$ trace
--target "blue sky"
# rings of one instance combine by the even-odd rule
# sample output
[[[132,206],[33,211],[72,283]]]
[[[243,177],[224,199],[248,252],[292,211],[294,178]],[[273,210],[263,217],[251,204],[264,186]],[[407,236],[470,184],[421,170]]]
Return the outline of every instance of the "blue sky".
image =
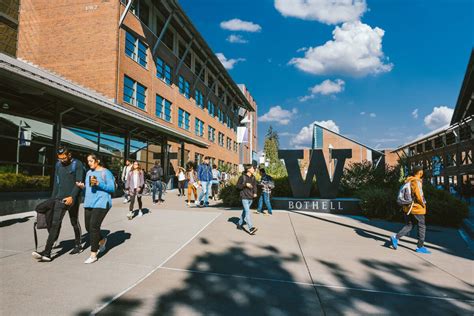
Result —
[[[474,0],[290,0],[179,0],[182,6],[215,53],[223,54],[228,70],[235,81],[246,85],[258,103],[260,151],[268,128],[271,124],[280,134],[281,147],[289,149],[310,146],[310,125],[315,121],[366,144],[378,148],[394,148],[420,135],[440,127],[449,121],[456,102],[474,41],[473,26]]]

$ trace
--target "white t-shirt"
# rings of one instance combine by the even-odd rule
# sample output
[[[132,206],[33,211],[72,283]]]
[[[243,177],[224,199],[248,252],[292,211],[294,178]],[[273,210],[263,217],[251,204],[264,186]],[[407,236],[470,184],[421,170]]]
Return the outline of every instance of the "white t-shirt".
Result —
[[[178,173],[178,181],[183,181],[187,178],[185,178],[185,175],[182,171]]]

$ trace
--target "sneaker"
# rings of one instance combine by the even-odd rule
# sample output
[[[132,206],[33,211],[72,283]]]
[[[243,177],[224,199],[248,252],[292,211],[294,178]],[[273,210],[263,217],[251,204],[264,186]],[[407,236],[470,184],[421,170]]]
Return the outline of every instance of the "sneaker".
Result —
[[[199,207],[200,206],[200,202],[199,201],[195,201],[195,206]]]
[[[258,210],[256,210],[252,213],[257,214],[261,214],[262,212]]]
[[[43,252],[38,252],[36,251],[32,253],[33,258],[37,259],[37,260],[45,262],[49,262],[52,261],[51,256],[50,254],[46,254],[43,250]]]
[[[243,230],[243,226],[238,224],[236,228],[238,229],[236,230]]]
[[[124,198],[123,203],[124,204],[126,204],[130,201],[128,199]]]
[[[138,215],[138,217],[142,217],[143,215],[143,213],[141,209],[140,208]]]
[[[158,203],[155,201],[153,201],[153,205],[156,205]]]
[[[82,246],[81,245],[77,245],[70,253],[72,255],[81,253],[83,250]]]
[[[398,247],[398,238],[397,240],[396,235],[394,235],[390,237],[391,241],[391,243],[392,247],[396,250]]]
[[[84,261],[84,264],[90,264],[95,262],[99,260],[98,259],[97,257],[90,257]]]
[[[99,241],[99,246],[98,253],[103,253],[107,250],[106,249],[107,238],[105,238],[104,237],[103,242],[101,245]]]
[[[269,215],[267,211],[263,211],[263,215],[269,216],[267,215]]]
[[[424,247],[420,247],[416,249],[416,252],[419,253],[427,254],[431,254],[431,250],[430,252],[426,247],[422,246]]]
[[[133,218],[133,214],[134,216],[133,212],[130,211],[127,215],[127,218],[130,220],[134,219]]]
[[[258,229],[259,228],[253,227],[249,230],[249,231],[251,235],[255,235],[255,234]]]

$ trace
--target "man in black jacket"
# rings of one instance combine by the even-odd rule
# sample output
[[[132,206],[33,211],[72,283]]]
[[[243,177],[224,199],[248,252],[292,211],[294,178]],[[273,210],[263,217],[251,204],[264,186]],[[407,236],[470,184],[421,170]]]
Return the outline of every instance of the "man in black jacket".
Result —
[[[237,227],[238,229],[242,229],[245,222],[249,229],[249,234],[254,235],[259,228],[253,226],[251,220],[250,207],[252,203],[254,198],[257,197],[257,185],[255,177],[254,178],[255,169],[252,164],[248,164],[244,166],[244,173],[240,176],[238,180],[237,187],[240,191],[240,197],[242,201],[243,211]]]
[[[41,209],[48,208],[52,209],[52,221],[44,251],[40,252],[33,252],[32,256],[36,259],[47,262],[51,261],[51,252],[54,242],[57,240],[64,215],[68,210],[71,223],[74,229],[75,239],[75,247],[70,254],[77,254],[82,252],[81,241],[81,229],[78,218],[79,208],[79,197],[81,190],[75,183],[84,181],[84,169],[83,164],[78,160],[73,158],[67,147],[60,146],[57,151],[58,162],[55,167],[53,191],[52,195],[50,199],[38,205],[36,209]]]
[[[152,182],[152,198],[153,204],[159,203],[163,201],[162,198],[163,186],[162,188],[163,169],[160,165],[160,161],[155,161],[155,162],[154,166],[150,169],[150,178]],[[156,193],[157,189],[158,191],[158,200],[155,199]]]

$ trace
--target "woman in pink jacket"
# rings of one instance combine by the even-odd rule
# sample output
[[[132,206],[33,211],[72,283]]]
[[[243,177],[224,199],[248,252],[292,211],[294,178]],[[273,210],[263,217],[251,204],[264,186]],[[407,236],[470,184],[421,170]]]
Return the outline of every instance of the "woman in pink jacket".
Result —
[[[126,190],[127,190],[130,197],[130,203],[129,212],[127,216],[130,221],[134,215],[134,204],[136,199],[138,199],[139,212],[138,215],[139,217],[143,216],[142,209],[142,194],[144,186],[144,173],[137,161],[136,160],[133,164],[131,169],[127,176],[126,186]]]

